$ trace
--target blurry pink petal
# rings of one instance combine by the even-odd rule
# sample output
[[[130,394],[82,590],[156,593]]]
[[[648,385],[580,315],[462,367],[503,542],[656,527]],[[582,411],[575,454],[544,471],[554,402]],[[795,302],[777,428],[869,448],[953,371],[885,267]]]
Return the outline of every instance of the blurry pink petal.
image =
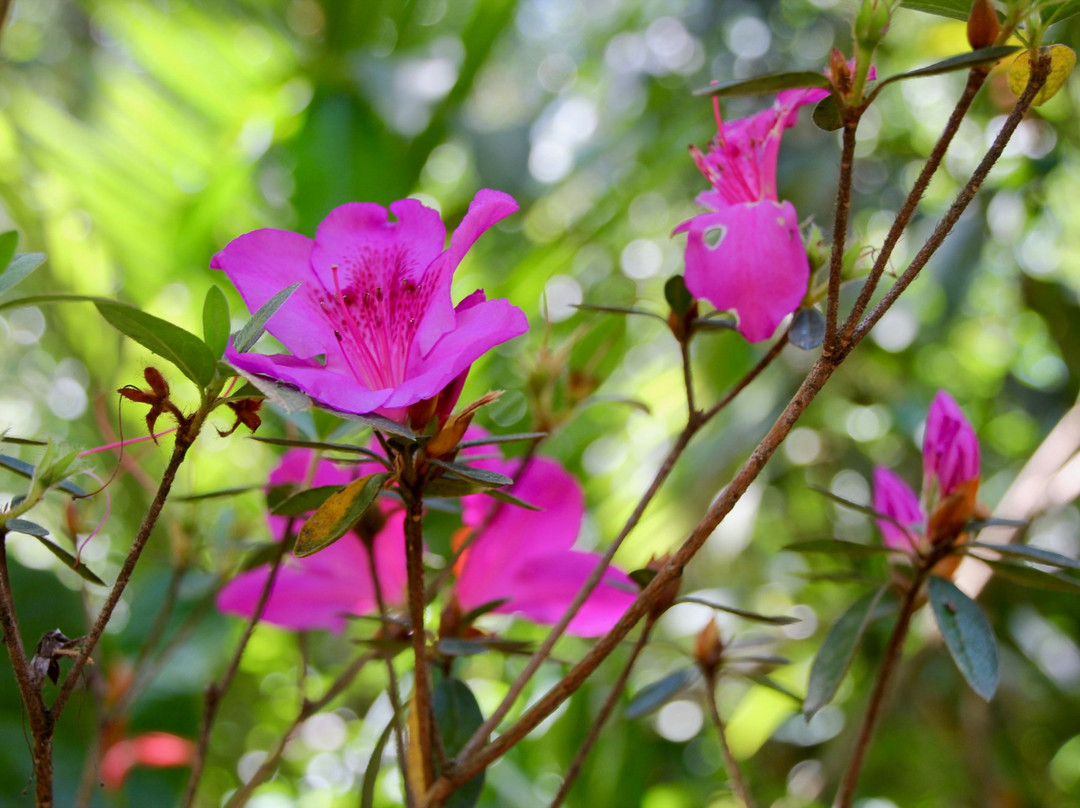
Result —
[[[369,570],[368,551],[358,535],[349,533],[330,546],[311,556],[301,559],[286,555],[278,572],[262,617],[263,621],[295,630],[326,629],[337,632],[347,625],[342,614],[365,614],[377,609],[375,591]],[[381,589],[387,604],[399,604],[403,599],[406,578],[404,555],[403,512],[398,509],[386,514],[386,522],[374,540],[374,551]],[[217,607],[221,611],[247,617],[254,614],[270,574],[270,567],[264,566],[241,574],[225,585],[217,596]],[[310,487],[340,485],[381,468],[369,463],[340,468],[326,459],[315,465]],[[278,485],[306,480],[314,453],[306,449],[294,449],[286,453],[277,469],[271,474],[270,485]],[[281,517],[270,517],[275,540],[281,541],[288,520]]]
[[[788,202],[780,203],[766,200],[755,204],[732,205],[716,212],[702,214],[680,225],[677,231],[688,231],[685,279],[688,290],[697,297],[704,298],[721,310],[734,310],[738,317],[738,330],[747,340],[754,342],[768,339],[782,320],[797,308],[805,295],[809,278],[809,263],[801,240],[795,208]]]
[[[455,588],[460,604],[467,610],[497,599],[510,599],[496,611],[507,613],[522,613],[534,621],[552,624],[561,616],[596,563],[600,556],[572,550],[584,512],[584,497],[578,482],[557,463],[547,458],[533,458],[509,492],[544,511],[532,511],[509,505],[498,505],[486,528],[482,527],[493,511],[485,502],[466,502],[465,524],[483,531],[468,548]],[[634,598],[635,587],[626,575],[612,568],[570,626],[570,632],[586,636],[602,633],[612,626]],[[498,471],[513,473],[513,461],[507,461]],[[615,588],[611,583],[625,584],[629,590]]]
[[[190,764],[195,754],[195,745],[190,741],[169,733],[161,732],[153,732],[141,735],[133,739],[125,739],[113,744],[105,751],[100,764],[100,777],[106,789],[117,790],[121,788],[128,773],[135,765],[140,765],[160,768],[186,766]]]
[[[777,200],[776,170],[781,134],[786,125],[784,117],[788,111],[770,108],[748,117],[724,123],[705,153],[695,146],[691,146],[691,155],[700,170],[716,191],[719,200],[728,205],[757,202],[766,199]]]
[[[878,519],[877,523],[883,537],[883,542],[888,547],[910,551],[916,549],[916,540],[922,536],[925,517],[917,496],[901,478],[889,469],[878,467],[874,469],[873,482],[873,504],[874,510],[895,520]],[[901,525],[910,529],[905,531]]]
[[[929,485],[933,479],[937,480],[940,497],[948,496],[960,485],[979,476],[980,452],[977,437],[954,399],[944,391],[939,391],[931,405],[928,415],[923,444],[924,485]]]
[[[274,378],[297,387],[324,406],[359,414],[385,410],[388,417],[403,418],[408,405],[435,397],[488,349],[527,330],[524,314],[503,300],[454,310],[450,294],[453,271],[474,241],[495,222],[517,209],[515,201],[499,191],[481,190],[444,251],[445,231],[438,213],[411,199],[399,200],[386,209],[373,203],[352,203],[333,210],[319,227],[314,241],[285,231],[261,230],[237,238],[215,256],[210,266],[225,270],[252,310],[295,280],[303,284],[269,321],[268,329],[290,351],[289,355],[266,356],[237,353],[230,344],[225,358],[241,370]]]

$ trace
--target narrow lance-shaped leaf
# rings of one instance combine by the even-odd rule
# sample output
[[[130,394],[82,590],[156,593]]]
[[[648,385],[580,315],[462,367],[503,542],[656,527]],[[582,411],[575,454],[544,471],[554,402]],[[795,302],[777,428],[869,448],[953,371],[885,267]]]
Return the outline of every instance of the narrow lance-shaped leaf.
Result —
[[[315,511],[320,507],[332,496],[341,490],[341,486],[322,486],[301,491],[291,496],[272,507],[271,513],[283,516],[298,516]]]
[[[882,587],[861,597],[847,609],[830,629],[812,664],[806,696],[803,706],[804,714],[809,718],[831,701],[849,669],[865,631],[872,619],[876,606],[886,590]]]
[[[459,752],[483,722],[483,716],[476,698],[465,683],[455,678],[439,678],[435,684],[432,694],[432,706],[437,730],[448,755],[453,756]],[[483,788],[484,776],[482,772],[458,788],[444,804],[449,808],[471,808],[478,802]]]
[[[979,606],[950,581],[932,575],[927,582],[928,595],[937,623],[950,653],[960,672],[979,696],[988,701],[994,696],[998,682],[998,658],[996,641],[987,618]]]
[[[810,540],[787,545],[782,549],[794,552],[809,553],[834,554],[856,556],[869,556],[894,552],[891,548],[881,545],[872,545],[837,539],[821,539],[817,540]]]
[[[972,550],[991,550],[1004,556],[1017,558],[1022,560],[1054,566],[1067,569],[1080,570],[1080,560],[1074,559],[1056,552],[1035,546],[1010,544],[1006,545],[978,542],[969,542],[961,547],[966,552]]]
[[[735,615],[751,621],[760,622],[772,625],[789,625],[800,622],[800,618],[780,615],[766,615],[735,607],[715,603],[702,598],[690,596],[677,598],[676,603],[693,603]]]
[[[134,307],[114,302],[95,301],[95,306],[108,323],[158,356],[173,364],[186,376],[202,388],[208,385],[214,377],[216,370],[216,360],[208,347],[201,339],[172,323],[144,312]]]
[[[18,235],[17,231],[11,230],[0,234],[0,267],[7,267],[14,257],[18,241]]]
[[[297,282],[278,292],[259,308],[252,317],[233,337],[233,344],[236,351],[240,353],[244,353],[251,350],[262,335],[269,320],[301,284]]]
[[[991,567],[999,576],[1010,581],[1034,588],[1050,591],[1066,592],[1075,594],[1080,593],[1080,581],[1060,572],[1049,572],[1030,567],[1024,564],[1001,560],[984,559],[979,559]]]
[[[894,82],[907,79],[936,75],[969,68],[997,61],[1019,50],[1018,46],[995,46],[980,49],[957,55],[921,68],[890,76],[880,81],[875,89],[874,96],[884,87]]]
[[[497,472],[476,468],[459,463],[452,463],[430,458],[428,462],[444,470],[455,477],[489,488],[497,488],[513,485],[513,479]]]
[[[299,533],[294,551],[297,557],[308,556],[328,546],[343,536],[363,515],[366,510],[375,500],[383,484],[391,475],[387,473],[380,473],[359,478],[329,497],[304,524]]]
[[[385,748],[391,736],[397,717],[393,717],[380,735],[372,751],[363,779],[361,793],[361,808],[374,808],[375,802],[375,791],[378,774],[380,769]]]
[[[31,534],[66,566],[88,582],[102,586],[106,586],[105,582],[95,574],[84,564],[78,560],[69,552],[45,537],[34,534]]]
[[[647,714],[658,708],[673,698],[696,681],[698,675],[697,669],[692,667],[680,669],[643,688],[632,698],[625,712],[626,718],[631,719],[637,718]]]
[[[727,97],[770,94],[790,89],[809,88],[831,89],[831,82],[823,73],[808,71],[799,71],[764,75],[747,79],[716,83],[694,91],[694,95]]]
[[[5,455],[0,455],[0,466],[5,468],[27,479],[33,479],[35,472],[35,466],[22,460]],[[89,493],[74,483],[66,480],[57,483],[55,487],[77,497],[87,497]]]
[[[0,294],[5,293],[23,280],[46,261],[46,254],[35,252],[16,255],[8,263],[0,265],[6,267],[0,275]]]
[[[228,342],[230,327],[230,314],[228,302],[222,290],[218,286],[212,285],[205,296],[202,315],[204,340],[215,358],[220,358],[223,354]]]
[[[906,8],[958,20],[966,21],[970,12],[971,4],[970,0],[902,0],[901,5]]]

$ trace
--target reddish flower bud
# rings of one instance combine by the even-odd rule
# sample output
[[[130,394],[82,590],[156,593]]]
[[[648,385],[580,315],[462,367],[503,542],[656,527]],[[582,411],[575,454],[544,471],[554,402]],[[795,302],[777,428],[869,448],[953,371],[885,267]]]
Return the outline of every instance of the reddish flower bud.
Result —
[[[694,657],[706,675],[711,677],[719,668],[722,658],[724,647],[715,620],[710,620],[698,634],[695,640]]]
[[[989,47],[995,43],[1000,32],[1000,24],[991,0],[973,0],[967,23],[967,38],[973,50]]]

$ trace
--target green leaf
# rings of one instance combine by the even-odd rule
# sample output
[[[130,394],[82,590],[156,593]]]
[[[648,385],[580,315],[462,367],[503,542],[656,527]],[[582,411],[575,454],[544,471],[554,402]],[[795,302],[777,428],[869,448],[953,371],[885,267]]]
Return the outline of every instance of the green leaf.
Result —
[[[1048,572],[1030,567],[1023,564],[999,560],[992,560],[983,558],[982,561],[992,567],[999,576],[1019,584],[1049,591],[1073,593],[1080,593],[1080,580],[1071,577],[1057,572]]]
[[[0,455],[0,467],[3,467],[27,479],[33,479],[35,472],[35,467],[31,464],[19,459],[4,455]],[[84,489],[73,483],[66,480],[55,484],[55,487],[68,493],[76,497],[85,497],[90,496]]]
[[[264,395],[266,399],[280,408],[287,413],[296,413],[304,411],[312,406],[310,398],[305,394],[292,387],[284,385],[237,368],[233,368],[233,371],[243,378]]]
[[[98,310],[108,323],[158,356],[173,364],[186,376],[201,387],[205,387],[213,380],[216,370],[216,360],[210,350],[201,339],[172,323],[144,312],[132,306],[114,302],[94,301]]]
[[[831,89],[831,82],[823,73],[807,71],[798,71],[764,75],[744,80],[736,80],[711,84],[707,87],[695,90],[693,95],[727,97],[770,94],[789,89],[810,88]]]
[[[901,5],[906,8],[931,14],[966,21],[970,12],[971,4],[970,0],[902,0]]]
[[[491,612],[503,605],[510,602],[511,598],[501,598],[484,603],[469,611],[464,614],[461,619],[463,624],[468,625],[483,615]]]
[[[453,476],[479,485],[485,488],[496,488],[509,486],[513,484],[513,480],[509,477],[497,472],[472,467],[464,464],[448,462],[437,459],[428,459],[430,464],[443,469]]]
[[[389,468],[388,460],[381,455],[365,447],[348,444],[314,441],[258,436],[252,436],[251,439],[265,444],[294,448],[307,448],[322,451],[333,451],[360,454],[370,458]]]
[[[49,531],[46,528],[28,520],[18,518],[14,518],[7,521],[4,526],[8,532],[20,533],[25,535],[29,535],[41,538],[49,535]]]
[[[413,442],[417,441],[419,437],[407,427],[383,416],[372,413],[364,414],[345,413],[327,408],[327,411],[347,420],[358,422],[384,433],[399,436]]]
[[[69,552],[46,538],[35,534],[30,534],[49,550],[54,556],[88,582],[102,586],[106,586],[105,582],[79,561]]]
[[[17,231],[11,230],[0,234],[0,267],[8,267],[14,257],[18,242],[18,235]]]
[[[1042,14],[1043,20],[1049,23],[1055,23],[1067,19],[1080,13],[1080,0],[1066,0],[1062,2],[1050,5],[1044,9]]]
[[[264,332],[268,321],[296,290],[302,283],[297,282],[278,292],[259,308],[252,317],[233,337],[233,347],[239,353],[247,352],[252,349]]]
[[[834,624],[826,636],[812,663],[806,697],[803,703],[803,712],[808,719],[831,701],[849,669],[865,631],[872,620],[875,609],[886,588],[882,587],[862,596],[849,607]]]
[[[843,121],[835,95],[830,94],[815,105],[812,115],[812,119],[815,125],[826,131],[836,131],[843,127]]]
[[[803,553],[837,554],[853,556],[867,556],[893,552],[891,548],[881,545],[871,545],[837,539],[821,539],[817,540],[810,540],[786,545],[783,549],[789,551]]]
[[[803,702],[803,698],[772,678],[763,674],[755,672],[737,674],[758,685],[775,691],[784,695],[801,704]]]
[[[705,599],[692,596],[685,596],[677,599],[674,603],[692,603],[705,606],[741,617],[748,620],[774,625],[789,625],[800,622],[800,618],[785,616],[775,616],[765,615],[735,607],[718,604]]]
[[[342,490],[342,486],[322,486],[301,491],[289,497],[272,508],[271,513],[275,515],[288,516],[300,516],[314,511],[320,507],[334,494]]]
[[[206,295],[202,312],[204,340],[214,357],[221,357],[224,353],[227,344],[230,331],[230,314],[228,302],[222,290],[216,285],[212,285]]]
[[[503,504],[507,504],[537,512],[543,512],[544,508],[534,505],[504,491],[497,489],[484,489],[482,493]]]
[[[384,482],[392,476],[388,473],[379,473],[359,478],[331,496],[313,513],[300,530],[294,550],[296,557],[306,557],[328,546],[343,536],[362,516],[375,500]]]
[[[373,749],[363,778],[361,796],[361,808],[375,808],[375,791],[378,774],[380,769],[385,748],[392,734],[395,723],[397,719],[395,715],[380,735]]]
[[[190,502],[235,496],[250,492],[256,490],[263,490],[263,485],[252,485],[205,492],[175,497],[175,501],[182,502]]]
[[[999,676],[997,647],[995,638],[986,616],[978,605],[950,581],[936,576],[930,576],[927,582],[928,595],[938,625],[950,653],[960,672],[978,695],[989,702],[996,690]]]
[[[495,435],[463,441],[458,444],[459,449],[480,446],[525,441],[532,441],[541,439],[547,437],[549,433],[545,432],[531,432],[527,433],[518,433],[502,435]]]
[[[628,574],[632,581],[642,590],[646,588],[658,574],[657,570],[646,568],[641,568],[633,571]]]
[[[687,289],[684,277],[680,275],[674,275],[668,279],[664,287],[664,296],[672,310],[677,316],[681,317],[687,313],[694,302],[694,297]]]
[[[428,482],[425,488],[425,498],[454,498],[476,494],[487,493],[497,491],[481,484],[450,476],[442,476]]]
[[[890,76],[880,81],[874,91],[875,96],[883,87],[900,80],[929,76],[965,69],[988,63],[995,62],[1019,50],[1019,46],[997,46],[975,50],[961,54],[932,64],[925,67]],[[967,20],[967,11],[970,7],[970,2],[964,12],[963,19]]]
[[[5,293],[23,280],[46,261],[46,254],[36,252],[16,255],[8,264],[0,264],[6,267],[0,275],[0,294]]]
[[[453,677],[440,678],[435,684],[432,694],[432,706],[436,727],[448,756],[453,757],[463,748],[471,736],[483,724],[483,716],[476,698],[465,683]],[[484,776],[482,772],[459,787],[444,804],[449,808],[471,808],[478,802],[483,788]]]
[[[472,656],[487,652],[488,648],[480,642],[459,638],[450,637],[441,639],[436,643],[436,648],[438,652],[446,656]]]
[[[635,307],[628,307],[608,305],[582,303],[573,306],[580,310],[629,315],[640,315],[650,317],[666,323],[665,318],[654,312]]]
[[[1034,546],[1010,544],[1005,545],[977,542],[969,542],[961,547],[965,552],[971,549],[978,549],[991,550],[1004,556],[1016,558],[1027,561],[1049,565],[1067,569],[1080,570],[1080,560],[1075,559],[1046,549]]]
[[[793,318],[789,332],[789,338],[792,344],[803,350],[811,350],[818,347],[824,342],[826,323],[824,316],[815,307],[798,308]]]
[[[696,668],[691,667],[677,670],[661,679],[642,688],[631,700],[624,713],[627,719],[634,719],[645,715],[655,710],[672,699],[696,681],[698,673]]]

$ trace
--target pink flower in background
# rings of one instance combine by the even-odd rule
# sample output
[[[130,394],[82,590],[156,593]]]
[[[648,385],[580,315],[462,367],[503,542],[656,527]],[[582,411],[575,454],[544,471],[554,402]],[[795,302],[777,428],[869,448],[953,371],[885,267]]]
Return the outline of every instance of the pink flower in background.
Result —
[[[483,530],[465,551],[457,566],[458,575],[454,588],[459,604],[467,611],[496,600],[509,599],[494,611],[522,615],[537,623],[554,624],[559,619],[599,560],[599,554],[573,549],[584,514],[584,495],[578,482],[554,460],[540,457],[532,459],[520,474],[509,493],[544,510],[531,512],[512,505],[501,505],[484,496],[465,497],[463,520],[469,531]],[[612,627],[634,600],[637,587],[625,573],[610,567],[601,583],[568,626],[567,632],[585,637],[600,635]],[[517,465],[512,461],[494,461],[487,466],[503,473],[512,473]]]
[[[121,788],[130,770],[136,766],[159,768],[188,766],[194,758],[196,747],[191,741],[166,732],[150,732],[133,737],[120,739],[108,746],[102,757],[99,770],[102,783],[107,790],[115,791]]]
[[[724,310],[732,310],[738,315],[738,331],[752,343],[770,338],[780,321],[798,307],[806,293],[810,270],[793,204],[779,201],[775,178],[782,131],[795,124],[800,106],[822,100],[827,90],[794,90],[779,94],[773,106],[754,115],[726,123],[719,119],[719,104],[714,98],[718,130],[706,153],[691,145],[691,156],[713,188],[699,195],[696,201],[710,210],[679,225],[675,232],[688,232],[685,279],[689,292]]]
[[[352,203],[334,209],[319,226],[314,240],[284,230],[262,229],[240,236],[213,257],[211,267],[225,271],[253,312],[296,280],[303,283],[268,322],[266,329],[292,353],[273,356],[238,352],[230,344],[225,358],[241,371],[267,376],[295,386],[326,407],[359,415],[376,412],[403,422],[408,406],[437,398],[445,389],[450,397],[460,392],[460,382],[472,363],[491,348],[528,330],[524,313],[506,300],[487,300],[480,289],[454,306],[450,295],[453,272],[477,238],[499,220],[517,210],[517,204],[505,192],[480,190],[445,250],[445,229],[438,212],[413,199],[398,200],[387,209],[372,203]]]
[[[333,544],[313,555],[301,559],[285,555],[262,617],[267,622],[295,630],[324,629],[340,632],[346,624],[345,614],[365,614],[377,610],[375,591],[369,571],[368,550],[358,534],[350,532]],[[373,541],[376,565],[384,598],[391,604],[403,603],[406,577],[403,532],[404,510],[399,508],[384,511],[386,522]],[[254,613],[270,572],[269,567],[264,566],[238,575],[222,589],[217,598],[217,606],[221,611],[248,617]],[[363,475],[383,470],[374,463],[340,467],[327,460],[318,460],[309,487],[343,486]],[[292,449],[286,453],[270,478],[270,486],[304,482],[316,455],[308,449]],[[279,516],[269,516],[271,531],[277,540],[283,540],[288,518]],[[298,530],[303,521],[297,520],[294,528]]]
[[[583,494],[577,482],[555,461],[540,457],[531,461],[510,492],[545,510],[531,511],[481,495],[465,496],[463,520],[468,531],[481,531],[459,560],[454,592],[465,611],[495,600],[509,600],[495,611],[522,615],[538,623],[556,623],[598,560],[598,554],[573,550],[584,512]],[[285,556],[262,619],[286,628],[342,630],[347,621],[343,615],[371,613],[376,610],[373,584],[368,573],[367,549],[356,534],[349,534],[328,547],[303,559]],[[587,637],[602,633],[612,626],[635,598],[636,587],[626,574],[612,569],[569,626],[569,632]],[[398,606],[405,601],[404,511],[398,507],[385,513],[386,521],[373,543],[381,590],[387,603]],[[216,603],[221,611],[248,617],[254,613],[270,570],[265,567],[241,574],[223,588]],[[287,452],[270,479],[270,486],[305,480],[314,453],[298,449]],[[345,470],[324,459],[317,464],[311,487],[342,485],[376,469],[362,465]],[[476,460],[478,466],[505,472],[514,471],[512,461]],[[272,532],[281,540],[287,520],[283,517],[270,517]]]
[[[895,473],[880,466],[874,470],[874,509],[894,521],[879,518],[878,523],[885,544],[892,548],[910,551],[925,549],[940,535],[952,538],[974,512],[979,479],[979,448],[976,435],[957,404],[947,392],[939,391],[930,407],[923,439],[924,495],[927,499],[926,510],[915,492]],[[927,524],[927,508],[931,515]]]

